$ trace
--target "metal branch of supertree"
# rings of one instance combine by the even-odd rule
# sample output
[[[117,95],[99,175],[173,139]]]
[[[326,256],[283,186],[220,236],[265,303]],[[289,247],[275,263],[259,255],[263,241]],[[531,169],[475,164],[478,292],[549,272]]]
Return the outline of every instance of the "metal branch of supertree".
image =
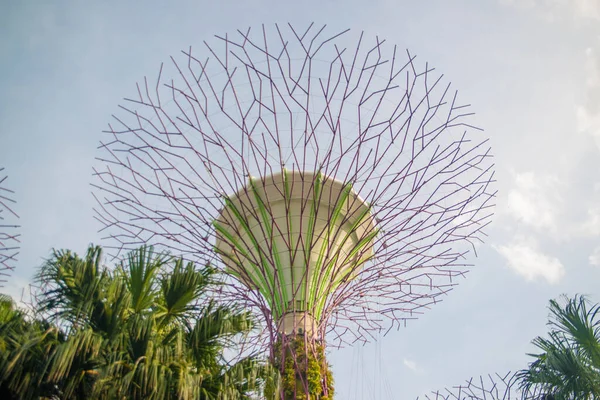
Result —
[[[469,255],[485,237],[483,229],[490,223],[494,205],[494,166],[488,139],[471,123],[469,106],[459,102],[458,93],[427,63],[419,62],[415,56],[381,40],[348,31],[332,32],[325,26],[299,30],[289,25],[277,25],[217,36],[198,50],[188,48],[161,67],[156,81],[144,80],[111,123],[101,144],[93,186],[98,205],[95,212],[116,255],[148,242],[197,262],[214,264],[229,274],[228,296],[260,311],[271,338],[303,324],[312,337],[337,345],[372,339],[374,331],[388,331],[418,316],[450,290],[470,266]]]
[[[423,397],[426,400],[546,400],[550,399],[543,394],[539,387],[524,395],[519,389],[519,383],[516,373],[509,373],[502,375],[498,374],[483,376],[476,378],[471,378],[461,385],[434,392]]]
[[[469,379],[463,384],[455,387],[433,392],[429,395],[425,395],[423,399],[430,400],[483,400],[487,399],[500,400],[511,400],[521,399],[521,396],[514,390],[517,386],[514,374],[510,373],[503,376],[498,375],[474,378]]]
[[[20,235],[18,232],[19,225],[14,224],[19,217],[14,210],[15,201],[13,197],[15,192],[8,189],[7,182],[8,178],[4,171],[5,168],[0,167],[0,288],[5,283],[7,278],[14,270],[19,252],[20,244]]]

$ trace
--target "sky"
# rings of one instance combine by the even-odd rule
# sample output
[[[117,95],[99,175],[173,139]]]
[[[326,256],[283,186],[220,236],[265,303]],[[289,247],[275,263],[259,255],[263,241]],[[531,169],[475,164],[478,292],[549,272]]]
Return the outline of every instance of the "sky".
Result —
[[[198,46],[209,37],[264,23],[321,24],[377,35],[419,56],[443,72],[477,113],[474,120],[491,138],[499,190],[495,219],[468,275],[448,296],[417,320],[371,344],[330,351],[330,355],[339,399],[365,399],[414,398],[431,390],[456,385],[473,376],[525,368],[533,337],[546,333],[547,301],[560,295],[582,293],[600,303],[600,127],[600,0],[533,0],[327,1],[223,1],[101,2],[57,1],[2,2],[0,11],[0,164],[9,176],[7,183],[15,192],[23,243],[16,271],[1,291],[20,298],[36,269],[53,248],[69,248],[83,253],[89,243],[100,243],[99,224],[94,220],[91,175],[100,137],[121,99],[135,94],[135,83],[145,76],[156,76],[160,63],[190,45]]]

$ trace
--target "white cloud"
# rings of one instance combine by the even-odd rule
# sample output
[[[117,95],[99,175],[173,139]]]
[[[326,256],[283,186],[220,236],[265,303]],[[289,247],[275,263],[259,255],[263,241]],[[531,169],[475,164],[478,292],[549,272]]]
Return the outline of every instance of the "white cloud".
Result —
[[[579,233],[587,237],[593,237],[600,236],[600,182],[594,185],[593,194],[586,196],[587,216],[583,222],[579,223],[578,228],[577,227]]]
[[[600,206],[592,206],[588,211],[588,216],[587,220],[583,223],[583,229],[584,233],[589,235],[596,236],[600,236]]]
[[[586,51],[586,62],[585,67],[586,79],[585,83],[586,85],[585,102],[576,107],[578,127],[579,131],[592,137],[600,150],[600,45],[597,49],[589,48]],[[582,224],[583,232],[588,235],[596,236],[600,236],[600,195],[600,185],[596,183],[595,190],[595,194],[588,209],[588,215],[586,221]],[[594,265],[592,261],[594,254],[597,254],[595,260],[600,260],[600,254],[594,253],[590,258],[590,262]],[[598,2],[600,8],[600,0]]]
[[[420,368],[419,368],[415,361],[405,358],[403,360],[403,364],[408,368],[413,371],[417,373],[421,373],[424,371]]]
[[[533,172],[514,173],[514,185],[508,194],[508,208],[507,212],[518,221],[536,229],[549,231],[555,234],[558,230],[558,224],[557,220],[560,214],[562,202],[561,190],[564,186],[556,176],[550,175],[546,175],[542,176]]]
[[[592,253],[588,258],[590,265],[596,266],[600,266],[600,246],[599,246],[595,248]]]
[[[566,0],[565,2],[574,6],[577,14],[582,17],[600,20],[600,1],[596,0]]]
[[[586,53],[586,61],[585,65],[586,81],[586,98],[584,104],[581,104],[576,107],[576,112],[579,131],[591,135],[600,149],[600,49],[587,48]]]
[[[592,136],[596,143],[600,149],[600,114],[592,114],[585,106],[578,105],[576,108],[576,113],[579,131],[584,132]]]
[[[552,21],[563,17],[569,14],[576,18],[595,20],[600,20],[600,1],[596,0],[499,0],[501,4],[513,6],[524,9],[533,9],[541,16],[546,19]]]
[[[507,261],[507,266],[528,281],[533,281],[542,279],[551,284],[555,284],[559,282],[565,274],[565,268],[558,258],[544,254],[535,245],[522,238],[517,238],[515,241],[507,245],[493,246]]]

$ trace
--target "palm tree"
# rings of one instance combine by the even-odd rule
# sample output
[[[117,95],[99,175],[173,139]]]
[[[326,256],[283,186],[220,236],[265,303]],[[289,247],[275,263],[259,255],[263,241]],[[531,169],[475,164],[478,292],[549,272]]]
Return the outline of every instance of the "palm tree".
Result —
[[[49,398],[57,393],[55,386],[46,382],[44,370],[48,354],[64,339],[59,330],[40,320],[29,318],[26,312],[18,308],[9,296],[0,294],[0,398],[5,399],[38,398]]]
[[[155,254],[151,247],[143,247],[130,253],[126,259],[112,271],[102,266],[102,249],[91,245],[83,259],[71,251],[54,251],[52,256],[41,268],[36,279],[40,287],[36,308],[54,330],[64,336],[64,340],[56,340],[39,359],[42,364],[36,382],[55,389],[54,397],[68,399],[100,398],[113,399],[249,399],[261,383],[262,366],[254,356],[228,361],[223,357],[223,349],[236,343],[238,337],[249,333],[254,327],[253,319],[248,313],[235,306],[219,304],[210,298],[209,291],[221,284],[216,270],[209,266],[196,269],[194,264],[162,254]],[[19,382],[18,374],[14,372],[12,382]],[[34,393],[20,398],[37,398]]]
[[[538,337],[533,340],[533,344],[542,352],[538,354],[530,354],[535,360],[529,364],[529,368],[519,372],[518,376],[524,397],[530,398],[538,393],[546,393],[536,398],[543,398],[561,400],[572,399],[600,399],[600,304],[591,305],[585,296],[576,296],[571,299],[564,296],[562,303],[555,300],[550,301],[550,318],[548,324],[550,328],[548,338]]]

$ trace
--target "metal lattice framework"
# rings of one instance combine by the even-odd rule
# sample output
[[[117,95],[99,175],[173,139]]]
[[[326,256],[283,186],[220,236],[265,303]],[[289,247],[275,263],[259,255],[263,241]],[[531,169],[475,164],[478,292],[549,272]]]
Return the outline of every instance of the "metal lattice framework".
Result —
[[[504,375],[497,374],[468,379],[464,384],[440,391],[436,391],[423,397],[427,400],[545,400],[546,397],[538,387],[533,391],[524,395],[519,389],[519,382],[517,378],[517,374],[510,372]]]
[[[6,282],[6,278],[11,274],[15,267],[19,253],[20,243],[18,230],[19,226],[15,222],[19,217],[13,209],[15,202],[13,195],[15,193],[6,186],[7,177],[4,173],[4,168],[0,167],[0,288]]]
[[[491,219],[495,194],[493,162],[487,138],[469,122],[469,106],[459,102],[457,92],[427,64],[376,37],[372,39],[346,31],[330,33],[328,28],[311,26],[304,30],[276,25],[217,37],[198,51],[189,49],[160,69],[157,81],[138,84],[136,98],[127,99],[101,142],[94,183],[98,218],[117,255],[146,242],[157,245],[197,262],[218,265],[232,275],[227,295],[259,310],[271,341],[277,340],[277,319],[290,308],[290,295],[283,296],[281,263],[272,243],[258,244],[250,225],[260,223],[263,237],[284,237],[291,224],[280,219],[264,197],[271,177],[291,174],[311,195],[303,204],[301,218],[316,218],[309,205],[318,195],[320,183],[333,179],[344,187],[329,202],[331,213],[320,215],[327,219],[336,218],[336,208],[351,209],[349,197],[365,204],[374,223],[355,240],[361,243],[346,253],[326,248],[316,266],[318,273],[301,277],[316,294],[306,302],[319,302],[302,306],[318,313],[316,339],[337,344],[371,339],[373,331],[386,331],[416,317],[448,292],[470,266],[468,255],[484,237],[483,230]],[[341,237],[350,217],[340,217],[311,237]],[[299,248],[313,251],[317,242],[300,235],[286,241],[286,258]],[[345,262],[344,273],[332,272],[327,266],[343,257],[361,262]],[[237,226],[229,221],[215,223],[226,208],[237,214]],[[232,206],[237,195],[264,205],[254,207]],[[224,254],[215,248],[218,239],[227,241],[236,254]],[[255,264],[254,272],[233,271],[227,264]],[[290,199],[285,189],[279,191],[283,204]],[[242,244],[227,232],[246,237]],[[264,279],[264,288],[248,283]]]
[[[468,379],[465,383],[455,387],[445,389],[441,391],[432,392],[430,395],[425,395],[423,399],[430,400],[512,400],[522,399],[521,395],[517,393],[515,389],[517,386],[514,373],[509,373],[503,376],[497,374]]]

